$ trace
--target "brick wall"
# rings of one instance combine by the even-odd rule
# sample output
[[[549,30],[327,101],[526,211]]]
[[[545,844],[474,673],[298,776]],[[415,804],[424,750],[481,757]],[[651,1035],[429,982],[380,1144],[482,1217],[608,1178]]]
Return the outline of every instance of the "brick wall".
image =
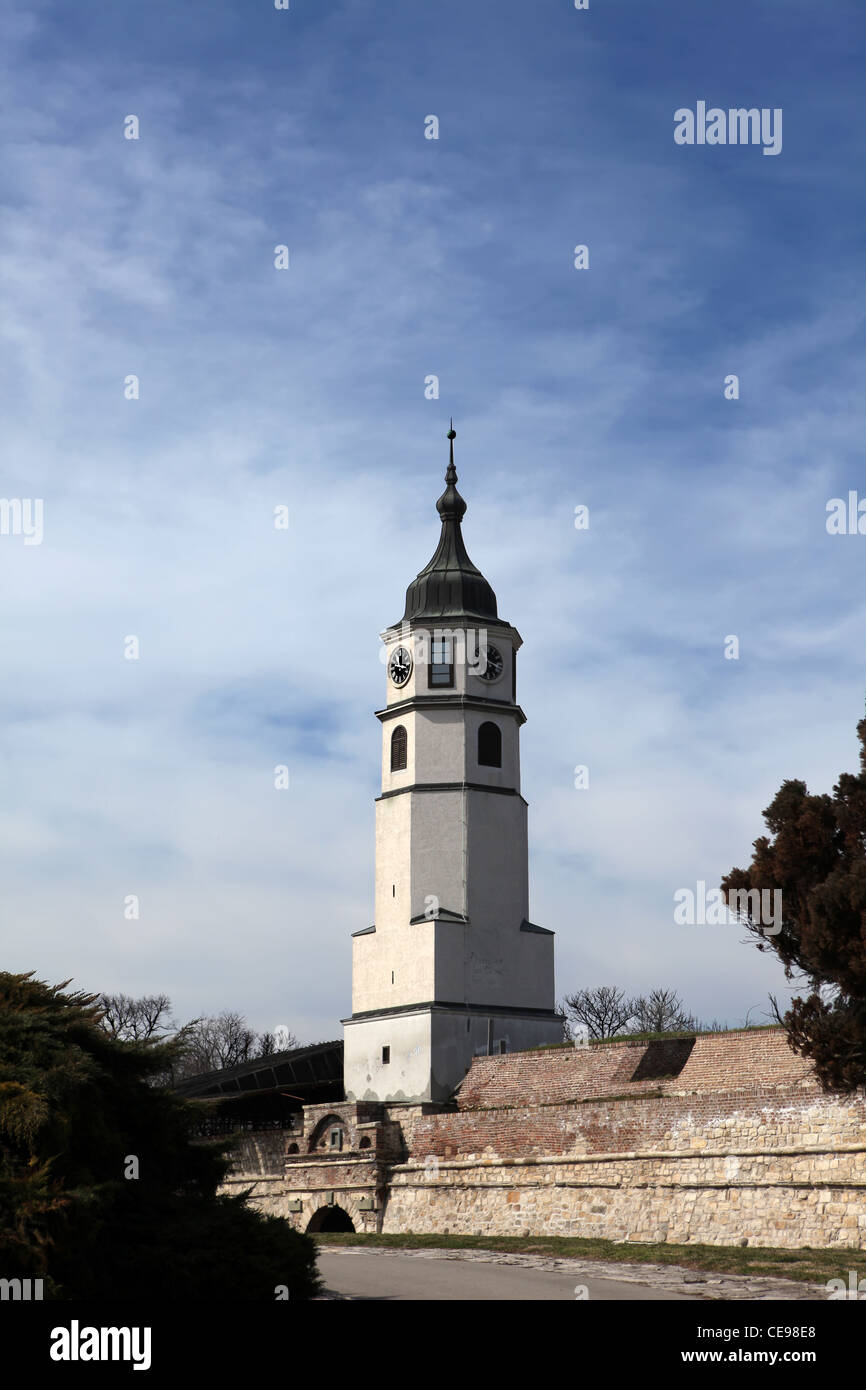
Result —
[[[678,1041],[601,1043],[584,1048],[558,1048],[475,1059],[457,1095],[460,1110],[527,1104],[536,1105],[627,1093],[654,1092],[781,1090],[818,1091],[807,1063],[790,1050],[782,1029],[762,1029],[698,1036],[683,1065]],[[649,1054],[654,1065],[646,1066]]]
[[[285,1169],[285,1157],[287,1144],[293,1136],[289,1132],[280,1130],[245,1133],[235,1136],[232,1149],[233,1168],[251,1175],[275,1175],[283,1173]]]

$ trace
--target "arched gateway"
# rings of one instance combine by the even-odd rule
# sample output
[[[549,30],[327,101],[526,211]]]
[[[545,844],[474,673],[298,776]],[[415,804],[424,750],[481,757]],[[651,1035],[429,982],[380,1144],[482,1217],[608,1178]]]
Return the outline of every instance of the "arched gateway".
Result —
[[[328,1232],[355,1232],[355,1227],[351,1218],[343,1208],[334,1205],[320,1207],[312,1216],[306,1228],[307,1233]]]

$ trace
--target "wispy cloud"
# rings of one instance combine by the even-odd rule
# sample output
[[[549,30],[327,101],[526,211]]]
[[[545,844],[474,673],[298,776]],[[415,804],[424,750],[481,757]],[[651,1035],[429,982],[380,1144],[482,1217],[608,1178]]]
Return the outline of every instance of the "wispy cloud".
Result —
[[[632,990],[672,984],[699,1013],[738,1020],[781,984],[780,971],[727,930],[673,926],[673,891],[746,861],[765,806],[783,777],[801,775],[822,790],[855,761],[854,725],[863,705],[863,538],[827,536],[825,501],[861,485],[863,296],[857,253],[863,139],[854,84],[864,25],[856,7],[842,7],[815,32],[813,7],[734,4],[696,28],[690,4],[568,12],[567,7],[440,4],[435,15],[364,2],[284,11],[211,0],[179,7],[0,6],[0,64],[5,88],[0,350],[5,442],[0,495],[45,498],[45,540],[39,548],[1,537],[4,681],[0,702],[0,864],[5,964],[93,988],[167,991],[183,1016],[238,1007],[262,1028],[285,1022],[304,1037],[334,1036],[349,1006],[349,932],[372,921],[373,825],[384,676],[376,633],[401,615],[405,586],[433,551],[448,415],[455,414],[468,548],[526,641],[521,657],[524,791],[530,802],[533,918],[556,929],[560,990],[613,979]],[[785,107],[785,150],[772,161],[749,149],[677,149],[672,137],[675,106],[714,93],[719,101]],[[590,791],[573,789],[575,764],[591,767]],[[139,115],[141,140],[123,140],[123,118]],[[573,269],[575,244],[590,245],[590,270]],[[725,374],[740,375],[740,400],[723,399]],[[290,246],[291,270],[274,270],[274,246]],[[275,764],[290,766],[290,790],[273,789]],[[724,661],[726,634],[740,636],[740,661]],[[591,507],[589,532],[572,526],[577,503]],[[125,895],[140,895],[141,918],[124,919]],[[440,116],[440,140],[423,139],[427,114]],[[126,636],[140,638],[140,660],[123,659]],[[423,398],[427,375],[440,377],[440,399]],[[291,512],[287,533],[272,525],[279,504]],[[128,375],[139,377],[140,399],[123,398]]]

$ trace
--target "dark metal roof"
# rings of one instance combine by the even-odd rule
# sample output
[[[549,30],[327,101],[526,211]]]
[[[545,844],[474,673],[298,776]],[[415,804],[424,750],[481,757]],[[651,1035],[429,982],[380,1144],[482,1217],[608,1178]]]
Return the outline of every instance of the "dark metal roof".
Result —
[[[252,1060],[233,1067],[201,1074],[182,1081],[173,1089],[187,1097],[213,1097],[265,1091],[288,1087],[304,1096],[304,1091],[312,1091],[327,1083],[342,1082],[343,1070],[343,1042],[339,1040],[306,1046]]]
[[[435,504],[442,520],[442,530],[437,550],[428,564],[408,586],[402,622],[430,619],[474,618],[501,624],[497,612],[497,600],[491,586],[469,558],[462,538],[461,523],[467,509],[465,501],[456,489],[457,475],[453,457],[453,439],[456,432],[449,430],[450,460],[445,476],[446,490]]]

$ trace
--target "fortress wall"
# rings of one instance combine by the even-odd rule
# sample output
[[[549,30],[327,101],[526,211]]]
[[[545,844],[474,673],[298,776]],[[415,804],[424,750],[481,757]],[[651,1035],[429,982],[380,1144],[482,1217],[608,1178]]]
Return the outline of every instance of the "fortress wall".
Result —
[[[269,1149],[266,1178],[252,1147],[229,1180],[230,1188],[252,1181],[255,1203],[304,1229],[315,1211],[330,1200],[349,1212],[358,1230],[485,1235],[567,1235],[621,1240],[866,1248],[866,1093],[822,1093],[805,1062],[790,1051],[781,1028],[652,1043],[634,1042],[476,1058],[453,1105],[308,1106],[304,1132],[313,1134],[321,1116],[333,1111],[346,1121],[352,1151],[364,1133],[372,1140],[369,1153],[286,1155],[279,1176]]]
[[[392,1167],[382,1231],[557,1235],[684,1243],[866,1247],[866,1098],[813,1097],[810,1101],[773,1095],[636,1098],[624,1101],[427,1116],[417,1124],[412,1162]]]

